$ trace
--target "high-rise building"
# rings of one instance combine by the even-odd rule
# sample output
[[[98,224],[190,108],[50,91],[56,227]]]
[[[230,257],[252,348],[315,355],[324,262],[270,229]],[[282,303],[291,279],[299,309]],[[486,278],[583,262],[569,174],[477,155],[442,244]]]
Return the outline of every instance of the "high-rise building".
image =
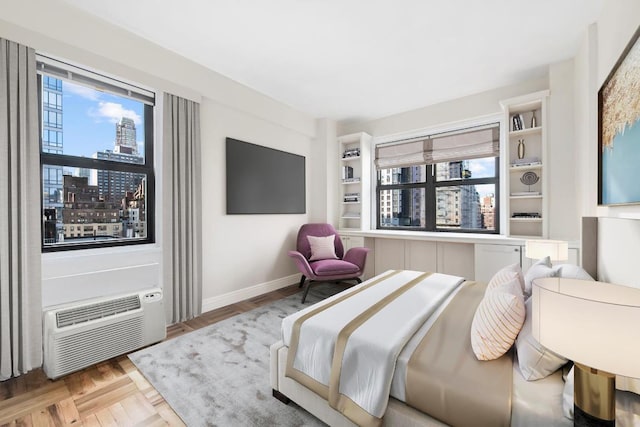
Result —
[[[116,125],[116,136],[114,153],[128,154],[129,155],[138,156],[138,148],[136,138],[136,129],[134,121],[129,118],[123,117]]]
[[[477,229],[482,227],[482,218],[480,208],[480,198],[475,185],[454,185],[456,186],[438,187],[436,190],[437,205],[436,220],[437,227],[448,228]],[[471,178],[471,172],[468,168],[466,161],[456,161],[437,165],[436,174],[437,181],[455,180],[462,180],[466,178]]]
[[[115,202],[119,202],[126,197],[127,192],[135,192],[138,188],[145,178],[145,175],[136,173],[119,171],[99,170],[91,170],[90,182],[98,187],[100,195],[106,201]],[[97,159],[114,161],[124,163],[144,164],[144,158],[138,155],[136,136],[136,130],[134,121],[128,118],[122,118],[116,125],[116,135],[114,151],[108,150],[94,153],[92,157]]]
[[[120,202],[128,191],[133,192],[137,189],[139,184],[145,179],[145,175],[131,172],[104,170],[99,170],[93,169],[91,172],[90,182],[97,185],[100,195],[107,201]],[[94,153],[92,157],[98,159],[129,163],[144,164],[144,158],[127,154],[116,153],[110,150]]]
[[[63,154],[63,81],[43,74],[42,83],[42,151],[48,153]],[[51,222],[61,224],[62,219],[63,195],[63,166],[43,165],[42,173],[43,177],[42,189],[43,193],[43,206],[47,211]],[[55,243],[58,232],[45,235],[45,243]]]
[[[386,190],[381,193],[380,198],[380,222],[382,226],[391,226],[395,227],[400,226],[410,226],[419,227],[424,226],[426,220],[425,215],[425,205],[423,202],[422,192],[407,190],[403,191],[395,190]],[[382,184],[406,183],[413,182],[420,182],[424,180],[423,171],[425,166],[413,166],[402,168],[393,168],[381,170],[381,175],[380,179]]]

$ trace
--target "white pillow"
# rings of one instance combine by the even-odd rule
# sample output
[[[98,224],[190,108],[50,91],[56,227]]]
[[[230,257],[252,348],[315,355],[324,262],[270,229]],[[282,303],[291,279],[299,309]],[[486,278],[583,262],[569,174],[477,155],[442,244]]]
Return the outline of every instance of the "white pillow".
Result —
[[[310,261],[320,260],[327,259],[337,259],[335,251],[335,235],[332,235],[320,237],[316,236],[307,236],[310,246],[311,254]]]
[[[525,296],[530,296],[532,292],[532,281],[539,278],[543,278],[554,277],[557,275],[557,271],[553,268],[549,256],[548,256],[533,264],[527,271],[524,277],[524,284],[525,282],[524,292]]]
[[[562,404],[563,414],[566,418],[573,419],[574,411],[574,368],[573,366],[567,375],[564,386],[562,396]]]
[[[522,328],[515,342],[520,370],[525,380],[530,381],[544,378],[551,374],[564,365],[568,360],[558,355],[540,344],[532,335],[532,299],[530,298],[525,302],[526,314],[526,318]]]
[[[496,273],[490,280],[487,287],[487,291],[494,288],[498,285],[511,281],[515,277],[516,277],[521,288],[521,292],[523,292],[525,288],[524,278],[520,266],[517,264],[513,264],[503,268]]]
[[[525,317],[525,308],[518,278],[512,278],[510,281],[487,291],[475,312],[471,328],[471,340],[472,348],[478,360],[493,360],[499,358],[511,348],[523,324]]]
[[[593,282],[594,278],[582,268],[576,265],[570,264],[562,264],[552,267],[556,271],[557,277],[573,279],[584,280],[589,280]]]

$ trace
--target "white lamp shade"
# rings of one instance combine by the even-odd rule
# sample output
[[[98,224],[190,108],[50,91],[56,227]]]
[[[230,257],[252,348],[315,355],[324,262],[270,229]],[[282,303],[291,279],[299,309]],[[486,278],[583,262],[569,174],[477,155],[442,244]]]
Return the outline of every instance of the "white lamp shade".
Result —
[[[549,255],[551,261],[568,260],[568,244],[566,241],[554,240],[527,240],[525,243],[525,257],[533,259],[541,259]]]
[[[593,368],[628,377],[640,378],[640,309],[640,289],[600,282],[558,278],[547,278],[533,280],[532,305],[532,334],[542,345],[567,358]]]

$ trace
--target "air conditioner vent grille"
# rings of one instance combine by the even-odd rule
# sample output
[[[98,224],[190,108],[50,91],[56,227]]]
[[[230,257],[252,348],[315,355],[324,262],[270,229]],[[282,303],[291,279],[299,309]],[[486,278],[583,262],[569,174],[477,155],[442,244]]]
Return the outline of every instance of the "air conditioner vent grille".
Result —
[[[63,327],[86,322],[111,316],[122,313],[140,309],[141,303],[138,295],[132,295],[126,297],[118,298],[93,304],[76,307],[60,311],[56,313],[56,317],[57,327]]]

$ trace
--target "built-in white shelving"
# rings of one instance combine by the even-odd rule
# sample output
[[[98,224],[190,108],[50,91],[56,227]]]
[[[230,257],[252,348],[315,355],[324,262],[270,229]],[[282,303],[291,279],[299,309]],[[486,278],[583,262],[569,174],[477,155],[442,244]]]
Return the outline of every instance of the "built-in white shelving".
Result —
[[[505,124],[504,128],[506,145],[504,152],[507,160],[506,191],[507,235],[525,237],[548,237],[547,206],[548,171],[545,170],[547,145],[547,127],[548,123],[547,112],[548,91],[539,92],[502,101]]]
[[[339,228],[343,230],[368,230],[370,222],[370,156],[371,136],[363,132],[338,137],[340,164],[339,179],[341,184],[339,193],[340,201],[340,215]]]

